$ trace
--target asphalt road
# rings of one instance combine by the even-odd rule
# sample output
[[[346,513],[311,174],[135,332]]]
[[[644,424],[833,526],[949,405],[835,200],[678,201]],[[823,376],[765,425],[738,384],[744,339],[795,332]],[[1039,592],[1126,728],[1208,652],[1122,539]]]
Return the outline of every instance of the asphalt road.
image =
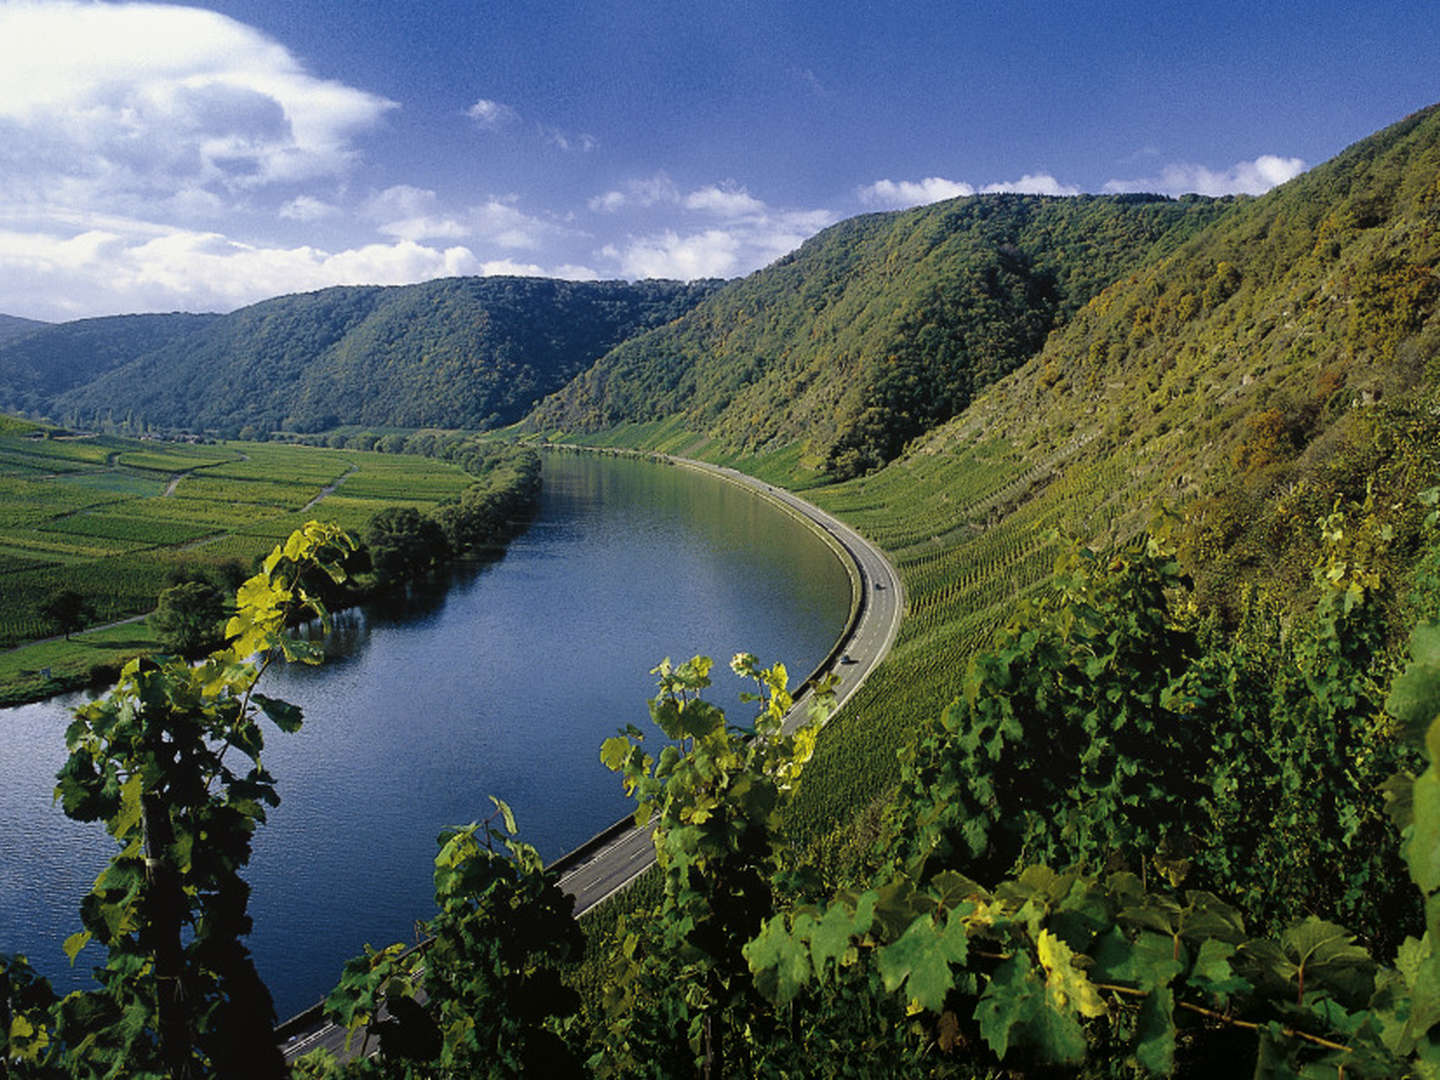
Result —
[[[860,578],[858,616],[836,644],[828,670],[837,676],[835,712],[839,711],[886,655],[894,643],[903,613],[903,590],[896,570],[879,550],[850,527],[796,495],[734,470],[672,457],[677,464],[712,472],[782,503],[812,521],[842,548]],[[630,884],[656,861],[650,830],[633,827],[627,818],[603,831],[594,840],[551,864],[562,867],[561,888],[576,898],[576,914],[582,914]],[[349,1055],[344,1053],[345,1030],[322,1020],[317,1006],[301,1017],[314,1016],[309,1024],[298,1017],[279,1029],[287,1062],[322,1046],[342,1060],[359,1052],[359,1032]],[[791,731],[807,718],[811,695],[808,691],[798,697],[784,727]]]

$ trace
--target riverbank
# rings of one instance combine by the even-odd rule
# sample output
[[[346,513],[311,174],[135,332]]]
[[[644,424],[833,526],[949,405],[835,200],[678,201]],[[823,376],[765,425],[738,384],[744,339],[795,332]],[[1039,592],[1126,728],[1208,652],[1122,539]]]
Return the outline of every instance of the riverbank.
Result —
[[[458,463],[473,481],[447,501],[436,502],[421,518],[433,518],[435,547],[422,552],[396,576],[381,578],[364,560],[344,586],[327,590],[325,600],[333,611],[353,607],[402,588],[455,558],[489,561],[499,557],[534,512],[540,491],[539,456],[526,447],[506,447],[478,457],[471,454]],[[62,693],[108,687],[130,660],[164,651],[143,613],[101,627],[39,640],[0,652],[0,708],[38,702]],[[300,513],[329,520],[333,516],[316,510],[340,485],[339,479],[309,501]],[[402,497],[376,500],[374,516],[391,508],[414,508],[415,502]],[[352,513],[336,515],[363,537],[366,526],[355,521]],[[340,480],[347,479],[354,470],[353,466]]]

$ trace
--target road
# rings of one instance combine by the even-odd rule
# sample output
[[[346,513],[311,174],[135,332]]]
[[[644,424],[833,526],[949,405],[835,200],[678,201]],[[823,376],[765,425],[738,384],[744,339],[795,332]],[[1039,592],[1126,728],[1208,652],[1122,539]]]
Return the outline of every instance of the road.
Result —
[[[685,459],[671,458],[679,464],[716,473],[730,481],[755,490],[779,502],[811,521],[843,549],[858,573],[860,589],[859,616],[833,648],[827,670],[837,675],[835,711],[839,711],[893,646],[903,612],[903,590],[896,570],[879,550],[850,527],[796,495],[728,468],[717,468]],[[575,897],[578,915],[626,886],[655,862],[648,829],[623,828],[623,821],[600,835],[602,839],[556,861],[562,868],[561,887]],[[791,731],[807,717],[811,694],[805,692],[797,700],[784,726]]]
[[[903,616],[904,596],[898,573],[881,551],[847,525],[794,494],[734,470],[672,457],[675,464],[713,473],[774,500],[814,523],[849,561],[860,589],[854,615],[817,676],[829,672],[837,675],[835,712],[839,711],[891,649]],[[576,915],[584,913],[628,885],[656,861],[649,829],[636,828],[626,817],[551,865],[561,869],[560,887],[576,898]],[[343,1061],[345,1030],[323,1020],[318,1005],[277,1028],[287,1062],[322,1046]],[[808,690],[799,695],[785,722],[785,730],[792,730],[807,718],[811,695]]]

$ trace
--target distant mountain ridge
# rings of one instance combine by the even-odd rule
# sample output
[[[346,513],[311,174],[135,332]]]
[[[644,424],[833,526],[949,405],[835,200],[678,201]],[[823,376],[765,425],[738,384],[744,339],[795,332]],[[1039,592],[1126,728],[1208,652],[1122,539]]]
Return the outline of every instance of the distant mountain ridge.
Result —
[[[718,286],[714,281],[573,282],[528,278],[491,277],[445,279],[404,287],[342,287],[271,299],[224,316],[168,315],[127,316],[53,325],[0,345],[0,407],[38,412],[82,424],[127,416],[158,427],[199,429],[232,434],[247,426],[259,434],[275,430],[316,431],[342,424],[484,428],[520,418],[540,396],[554,390],[621,340],[677,317]]]

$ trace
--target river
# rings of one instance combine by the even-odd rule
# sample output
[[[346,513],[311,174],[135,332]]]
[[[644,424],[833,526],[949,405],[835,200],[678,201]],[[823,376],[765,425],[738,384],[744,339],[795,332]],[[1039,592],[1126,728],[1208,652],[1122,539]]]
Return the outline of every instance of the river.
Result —
[[[305,708],[305,726],[293,737],[269,728],[264,758],[283,800],[258,833],[248,873],[255,929],[248,940],[282,1017],[315,1001],[332,986],[345,959],[372,945],[412,939],[414,921],[432,913],[431,869],[438,830],[486,816],[491,793],[511,803],[523,836],[551,860],[628,811],[619,780],[598,762],[598,744],[626,722],[652,732],[644,703],[655,691],[650,669],[662,658],[708,654],[716,658],[714,700],[745,717],[727,658],[742,649],[787,665],[796,683],[824,656],[843,625],[849,607],[849,579],[835,556],[802,524],[733,484],[695,471],[628,459],[548,454],[537,518],[498,562],[462,565],[400,597],[338,615],[326,665],[272,672],[263,690]],[[22,952],[63,991],[80,986],[103,953],[92,945],[71,971],[59,946],[79,926],[78,903],[112,849],[102,828],[69,822],[50,801],[70,706],[84,698],[73,695],[0,712],[0,952]]]

